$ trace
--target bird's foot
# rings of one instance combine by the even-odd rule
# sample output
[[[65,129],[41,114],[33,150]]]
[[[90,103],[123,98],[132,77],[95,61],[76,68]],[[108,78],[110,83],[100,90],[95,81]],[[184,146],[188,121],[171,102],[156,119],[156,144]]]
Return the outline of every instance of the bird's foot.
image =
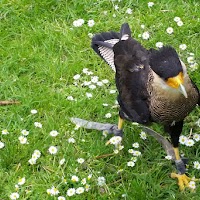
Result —
[[[121,129],[117,129],[116,127],[111,131],[113,132],[109,132],[115,135],[113,136],[118,136],[118,138],[116,142],[117,143],[121,143],[121,141],[123,137],[123,130]],[[107,145],[114,142],[111,142],[112,138],[106,142],[106,146]]]
[[[195,181],[198,179],[194,179],[189,177],[185,174],[181,174],[171,173],[171,178],[175,179],[176,177],[178,180],[179,189],[182,191],[187,187],[193,189],[195,189],[195,187],[192,187],[192,183],[190,187],[190,185],[191,181]]]

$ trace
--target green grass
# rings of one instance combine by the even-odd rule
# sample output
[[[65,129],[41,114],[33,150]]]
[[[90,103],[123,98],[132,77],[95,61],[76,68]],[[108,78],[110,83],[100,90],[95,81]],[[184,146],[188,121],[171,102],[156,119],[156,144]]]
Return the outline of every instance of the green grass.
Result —
[[[88,33],[95,33],[112,30],[119,31],[121,24],[125,22],[129,23],[134,37],[142,43],[146,48],[155,47],[156,42],[162,42],[174,46],[188,67],[188,71],[191,77],[200,88],[200,79],[199,68],[193,71],[187,62],[188,53],[193,53],[197,64],[200,56],[199,45],[199,33],[200,25],[199,1],[195,0],[185,1],[181,0],[155,1],[155,5],[149,9],[147,5],[148,1],[128,1],[114,2],[106,0],[98,1],[71,1],[57,0],[29,1],[21,0],[15,1],[2,0],[0,4],[1,9],[0,18],[1,31],[0,36],[0,56],[1,60],[0,83],[0,100],[20,100],[20,105],[0,107],[0,130],[8,129],[9,135],[0,134],[0,141],[6,145],[0,151],[0,199],[5,200],[9,199],[10,194],[17,191],[15,187],[20,177],[26,177],[26,183],[18,188],[20,199],[57,199],[59,195],[71,199],[115,199],[147,200],[162,199],[170,200],[175,199],[199,199],[200,191],[200,186],[197,181],[196,193],[189,190],[180,193],[176,181],[171,179],[168,174],[176,169],[169,160],[165,159],[166,154],[160,145],[150,136],[144,141],[139,136],[141,130],[127,122],[124,129],[125,136],[123,142],[124,148],[119,154],[100,158],[96,157],[106,154],[110,154],[114,151],[111,145],[105,146],[107,139],[103,138],[102,133],[94,130],[86,130],[82,128],[75,130],[75,126],[70,121],[70,117],[78,117],[92,121],[117,123],[118,110],[114,105],[117,94],[109,94],[110,89],[115,89],[114,76],[112,71],[93,51],[90,47],[90,40]],[[200,177],[200,171],[193,168],[193,161],[200,161],[200,155],[199,142],[192,147],[181,146],[181,152],[190,158],[188,172],[191,176]],[[90,191],[71,197],[66,197],[67,190],[72,187],[76,188],[81,186],[81,182],[71,183],[71,175],[76,175],[81,179],[86,178],[90,174],[94,175],[87,182],[90,186]],[[108,79],[109,83],[92,90],[87,87],[81,87],[82,83],[91,78],[82,72],[83,68],[87,68],[100,78],[99,80]],[[200,111],[198,107],[186,118],[183,134],[188,136],[191,129],[195,133],[200,133],[200,129],[195,123],[200,117]],[[142,154],[133,168],[127,166],[127,162],[131,160],[131,156],[128,152],[134,142],[140,143],[139,150]],[[36,149],[41,150],[41,156],[34,165],[30,165],[28,161]],[[21,144],[18,139],[23,128],[30,132],[27,137],[29,144]],[[53,186],[57,187],[60,193],[56,196],[47,195],[47,190]],[[73,27],[73,21],[81,18],[86,21],[81,27]],[[147,30],[150,34],[150,40],[144,40],[137,36]],[[58,154],[52,155],[48,152],[48,148],[53,145],[58,147]],[[107,184],[101,187],[97,185],[97,178],[104,176]],[[176,16],[180,17],[184,24],[180,28],[173,20]],[[81,78],[75,87],[73,78],[75,74],[80,74]],[[170,26],[174,28],[174,33],[170,35],[166,33],[166,28]],[[57,130],[60,134],[54,138],[48,134],[53,130]],[[88,27],[87,22],[92,18],[96,24],[92,27]],[[179,49],[179,44],[186,44],[188,48],[184,51]],[[34,122],[39,122],[43,125],[42,129],[34,127]],[[77,162],[77,158],[84,158],[85,162],[81,165]],[[73,144],[67,142],[71,136],[77,141]],[[93,97],[89,99],[85,96],[86,92],[92,93]],[[131,8],[133,12],[130,16],[126,13],[127,8]],[[67,96],[72,96],[77,100],[71,101],[67,100]],[[29,112],[34,108],[39,112],[34,115]],[[112,118],[105,118],[105,113],[112,113]],[[65,157],[65,162],[61,167],[58,162]],[[161,131],[160,126],[154,125],[155,130]],[[119,4],[119,9],[115,12],[114,5]],[[108,107],[101,106],[104,103],[109,103]],[[141,29],[141,24],[145,24],[145,29]],[[116,172],[123,168],[121,174]],[[63,181],[62,176],[66,179],[67,183]],[[106,16],[103,11],[107,11]]]

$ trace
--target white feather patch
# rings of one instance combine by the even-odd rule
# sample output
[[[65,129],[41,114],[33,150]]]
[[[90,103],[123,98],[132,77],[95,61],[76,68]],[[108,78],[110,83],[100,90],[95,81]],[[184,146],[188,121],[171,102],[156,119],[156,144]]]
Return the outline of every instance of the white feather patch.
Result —
[[[130,37],[129,36],[128,34],[124,34],[121,38],[121,40],[126,40]]]
[[[103,46],[98,46],[99,51],[101,55],[104,59],[109,65],[112,69],[113,70],[115,71],[114,58],[114,54],[113,50]],[[107,40],[103,41],[114,45],[118,42],[119,42],[119,39],[109,39],[111,40]]]

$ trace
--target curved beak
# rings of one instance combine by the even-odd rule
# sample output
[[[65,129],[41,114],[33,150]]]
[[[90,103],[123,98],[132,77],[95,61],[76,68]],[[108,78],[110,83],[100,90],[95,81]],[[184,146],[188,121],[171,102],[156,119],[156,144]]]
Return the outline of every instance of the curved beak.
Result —
[[[184,95],[185,98],[189,98],[188,97],[185,87],[181,84],[180,84],[179,88],[178,88],[180,92]]]
[[[177,76],[169,78],[168,77],[167,84],[171,87],[177,89],[182,93],[180,94],[183,94],[185,98],[188,98],[188,96],[185,88],[183,84],[184,81],[183,74],[181,71]]]

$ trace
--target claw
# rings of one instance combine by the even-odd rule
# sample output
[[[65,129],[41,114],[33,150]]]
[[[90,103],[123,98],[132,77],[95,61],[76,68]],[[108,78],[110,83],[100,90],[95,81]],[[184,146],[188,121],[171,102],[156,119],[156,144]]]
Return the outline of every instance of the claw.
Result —
[[[181,191],[182,191],[186,188],[184,187],[189,187],[190,180],[191,182],[193,180],[194,181],[198,179],[192,180],[194,179],[190,178],[185,174],[181,174],[171,173],[171,178],[175,178],[173,179],[177,178],[178,180],[178,184]]]

